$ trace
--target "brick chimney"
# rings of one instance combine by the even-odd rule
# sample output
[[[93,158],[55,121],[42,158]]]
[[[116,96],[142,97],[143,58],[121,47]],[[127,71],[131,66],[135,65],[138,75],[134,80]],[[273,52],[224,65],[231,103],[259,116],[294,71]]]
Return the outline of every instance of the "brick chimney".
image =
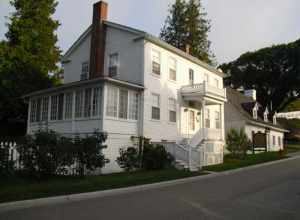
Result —
[[[93,15],[92,28],[91,37],[90,58],[90,79],[96,78],[104,76],[104,64],[105,50],[106,32],[106,28],[103,22],[107,20],[108,9],[108,5],[106,2],[100,1],[93,5]]]

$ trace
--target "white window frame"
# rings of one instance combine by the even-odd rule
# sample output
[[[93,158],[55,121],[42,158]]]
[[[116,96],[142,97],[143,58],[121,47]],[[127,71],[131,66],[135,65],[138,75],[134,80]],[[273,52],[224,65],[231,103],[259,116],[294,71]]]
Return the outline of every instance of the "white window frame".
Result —
[[[59,94],[53,94],[55,95],[51,95],[51,100],[50,115],[50,121],[56,121],[58,120],[59,100]]]
[[[102,91],[102,87],[95,87],[94,89],[93,87],[92,96],[92,117],[99,117],[101,112],[101,106],[102,94],[103,96]]]
[[[169,118],[169,122],[174,123],[178,122],[177,121],[177,102],[175,98],[169,98],[168,102]],[[172,121],[171,118],[171,114],[175,114],[175,121]]]
[[[215,128],[217,129],[221,129],[221,115],[219,111],[215,111]]]
[[[119,73],[119,53],[113,53],[109,55],[109,68],[108,73],[109,71],[109,76],[112,77],[117,76]],[[111,71],[115,71],[114,73]]]
[[[120,119],[127,120],[128,118],[129,101],[129,94],[128,90],[123,88],[119,88],[118,103],[118,118]],[[122,92],[125,95],[123,100]]]
[[[111,118],[118,118],[119,106],[119,88],[114,86],[109,85],[107,86],[106,109],[106,117]],[[114,95],[112,97],[109,97],[110,90],[114,92],[114,94],[113,93],[110,95]]]
[[[161,119],[161,106],[160,108],[161,102],[161,98],[159,94],[155,93],[151,93],[151,119],[156,121],[160,121]],[[153,108],[159,109],[158,110],[158,115],[159,117],[157,118],[152,117],[154,116],[153,113]],[[154,102],[154,97],[156,97],[158,102],[156,106]]]
[[[152,48],[151,55],[151,70],[152,74],[153,74],[158,77],[162,76],[161,75],[161,55],[160,51],[153,49]],[[159,73],[156,73],[154,70],[154,66],[156,63],[159,67]]]
[[[84,118],[84,103],[85,103],[84,99],[85,95],[84,93],[84,89],[79,90],[75,91],[75,119],[80,119]]]
[[[51,99],[47,96],[46,96],[42,98],[41,117],[41,121],[48,121],[49,115],[49,99]]]
[[[65,95],[65,102],[64,115],[64,119],[67,120],[71,120],[73,117],[73,93],[72,91],[70,92],[66,92]]]
[[[139,93],[134,91],[129,91],[129,95],[128,96],[129,100],[128,109],[128,119],[130,120],[137,121],[139,117]]]
[[[85,80],[89,79],[89,69],[90,69],[89,65],[89,61],[84,61],[86,62],[82,62],[81,67],[81,71],[80,80]],[[86,77],[83,77],[84,76]]]

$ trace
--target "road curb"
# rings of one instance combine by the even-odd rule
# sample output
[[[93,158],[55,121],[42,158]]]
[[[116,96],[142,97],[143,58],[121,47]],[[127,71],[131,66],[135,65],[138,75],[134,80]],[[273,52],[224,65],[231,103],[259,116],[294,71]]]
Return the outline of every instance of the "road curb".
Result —
[[[63,203],[73,202],[91,199],[117,195],[129,193],[138,192],[154,189],[182,184],[187,183],[191,183],[196,181],[218,177],[225,176],[255,169],[268,166],[285,162],[293,160],[300,158],[300,155],[296,156],[285,159],[264,163],[247,167],[216,173],[211,173],[206,175],[202,175],[198,176],[175,180],[149,184],[144,185],[134,186],[123,188],[92,192],[60,196],[29,200],[20,201],[4,203],[0,204],[0,213],[10,211],[30,208]]]

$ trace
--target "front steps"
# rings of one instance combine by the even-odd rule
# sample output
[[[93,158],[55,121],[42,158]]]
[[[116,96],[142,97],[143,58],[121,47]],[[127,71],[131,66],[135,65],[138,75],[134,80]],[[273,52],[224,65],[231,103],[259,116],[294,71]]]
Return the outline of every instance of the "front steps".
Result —
[[[192,172],[196,172],[200,170],[200,169],[194,166],[193,165],[190,169],[188,163],[184,161],[180,160],[175,160],[175,168],[181,170],[188,170]]]

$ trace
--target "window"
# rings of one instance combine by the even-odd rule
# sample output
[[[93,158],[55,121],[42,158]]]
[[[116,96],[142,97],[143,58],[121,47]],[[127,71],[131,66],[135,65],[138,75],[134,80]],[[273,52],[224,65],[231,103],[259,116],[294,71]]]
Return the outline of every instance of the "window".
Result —
[[[31,105],[30,118],[30,122],[36,122],[37,105],[37,100],[31,100]]]
[[[278,146],[281,147],[281,139],[282,138],[278,137]]]
[[[59,94],[58,99],[58,112],[57,116],[58,114],[57,120],[63,120],[63,116],[64,100],[64,94]]]
[[[169,58],[169,79],[175,81],[176,81],[176,71],[177,73],[176,68],[177,70],[176,61],[174,58],[173,58]]]
[[[66,99],[65,102],[65,119],[72,119],[73,103],[73,94],[71,91],[70,93],[66,93],[65,98]]]
[[[118,110],[117,112],[118,98],[118,88],[110,86],[108,86],[107,97],[107,104],[106,115],[108,116],[117,118],[118,114],[117,116]]]
[[[49,101],[49,97],[45,97],[41,100],[43,100],[42,103],[42,113],[41,120],[44,121],[48,121],[48,117]]]
[[[194,84],[194,70],[193,69],[189,69],[189,84],[192,85]]]
[[[195,115],[194,111],[189,111],[189,129],[194,131],[195,129]]]
[[[128,90],[122,89],[120,89],[119,98],[119,118],[123,119],[127,119],[128,102]]]
[[[169,121],[172,122],[176,122],[176,100],[173,98],[169,98]]]
[[[138,106],[139,96],[137,92],[130,92],[129,95],[129,119],[134,120],[138,120]]]
[[[89,118],[91,115],[91,103],[92,93],[92,89],[90,88],[86,89],[85,88],[84,103],[84,116],[85,118]]]
[[[273,146],[277,145],[276,144],[276,138],[277,137],[273,136]]]
[[[102,91],[100,87],[96,88],[94,88],[93,99],[92,112],[92,116],[99,116],[100,114],[100,106],[101,98],[102,94],[101,96]]]
[[[58,120],[58,101],[59,97],[58,95],[54,95],[52,96],[51,97],[51,105],[50,120],[54,121],[52,120]]]
[[[215,127],[216,129],[220,129],[221,128],[220,113],[221,112],[215,111]]]
[[[37,98],[37,102],[36,117],[36,121],[39,122],[41,121],[41,110],[42,100],[40,97],[38,100]]]
[[[119,54],[117,53],[113,53],[115,54],[111,54],[109,58],[109,76],[112,77],[117,75],[118,74],[119,58]]]
[[[209,109],[205,109],[205,126],[206,128],[210,128],[210,110]]]
[[[82,69],[81,73],[80,80],[86,80],[88,79],[89,71],[89,63],[87,62],[83,62],[82,65]]]
[[[160,96],[156,94],[152,94],[152,119],[156,120],[160,120]]]
[[[80,91],[76,91],[75,98],[75,118],[82,118],[83,116],[83,104],[84,94],[83,90],[78,90]]]
[[[152,72],[157,75],[160,75],[161,68],[160,61],[160,53],[157,51],[152,50]]]
[[[254,107],[253,112],[253,118],[256,119],[257,119],[257,111],[256,107]]]

